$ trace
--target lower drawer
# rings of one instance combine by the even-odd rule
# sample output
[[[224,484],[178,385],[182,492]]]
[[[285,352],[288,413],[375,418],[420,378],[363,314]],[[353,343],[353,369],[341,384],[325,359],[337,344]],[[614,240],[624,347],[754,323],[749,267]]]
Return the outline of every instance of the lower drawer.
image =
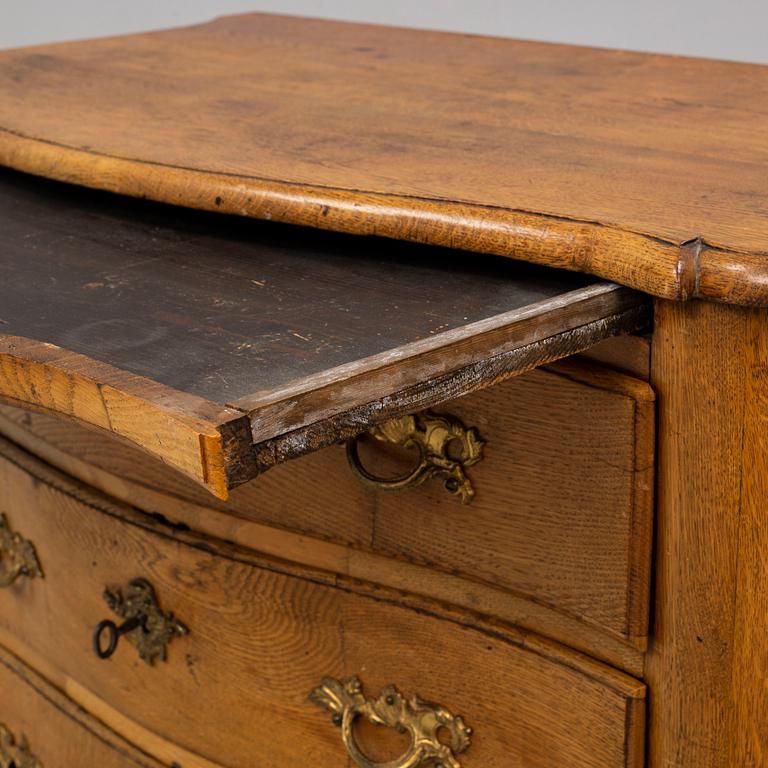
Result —
[[[643,761],[644,686],[628,676],[553,643],[409,596],[257,556],[248,550],[170,526],[82,487],[9,445],[0,445],[0,506],[12,527],[35,546],[45,578],[20,578],[12,589],[0,590],[0,637],[18,653],[39,660],[104,704],[105,716],[118,731],[127,718],[138,725],[132,737],[151,752],[151,733],[215,765],[278,768],[302,762],[325,768],[347,764],[341,730],[333,725],[330,713],[308,699],[325,677],[341,681],[359,676],[365,694],[377,699],[380,715],[386,722],[400,703],[387,684],[462,717],[474,731],[469,748],[458,755],[463,768],[639,767]],[[169,642],[167,660],[150,666],[139,659],[136,647],[122,640],[110,661],[98,660],[91,647],[91,632],[100,619],[116,618],[103,599],[104,588],[122,589],[137,576],[152,582],[164,611],[172,611],[190,632]],[[357,728],[363,751],[380,760],[408,750],[408,738],[400,739],[392,728]]]
[[[161,764],[138,750],[89,715],[11,654],[0,649],[0,766],[15,768],[162,768]]]

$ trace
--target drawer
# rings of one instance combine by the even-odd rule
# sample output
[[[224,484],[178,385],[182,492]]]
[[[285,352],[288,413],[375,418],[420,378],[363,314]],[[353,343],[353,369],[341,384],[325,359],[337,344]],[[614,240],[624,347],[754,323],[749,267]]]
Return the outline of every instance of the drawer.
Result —
[[[427,408],[558,358],[568,356],[615,335],[643,330],[651,322],[648,297],[590,276],[543,269],[486,256],[370,238],[365,239],[179,210],[50,182],[0,169],[0,307],[0,402],[54,412],[104,430],[144,450],[188,476],[218,498],[271,467],[353,435],[376,422]]]
[[[350,494],[340,502],[366,510],[371,523],[371,547],[378,553],[464,576],[577,618],[643,648],[647,639],[653,504],[654,394],[647,384],[615,372],[572,360],[543,369],[454,401],[438,410],[452,421],[475,430],[485,442],[482,459],[464,471],[476,496],[466,505],[446,491],[441,477],[429,480],[414,488],[395,490],[349,488],[357,480],[337,455],[337,476],[343,475]],[[393,454],[398,453],[398,469],[405,463],[404,449],[370,440],[365,462],[366,471],[390,478],[395,470]],[[328,489],[315,504],[328,508],[338,497],[338,490]]]
[[[176,744],[181,753],[215,765],[279,767],[306,761],[323,768],[346,764],[346,749],[329,713],[307,699],[326,677],[342,681],[358,675],[365,695],[376,698],[389,684],[462,717],[473,730],[470,749],[460,755],[463,768],[641,766],[644,734],[644,686],[635,679],[552,642],[408,595],[318,571],[310,571],[169,525],[108,500],[3,443],[0,467],[0,505],[13,528],[34,545],[45,578],[20,578],[11,589],[0,590],[0,639],[23,658],[44,660],[60,681],[73,680],[85,699],[104,702],[102,719],[121,733],[129,726],[139,746],[150,751],[155,736]],[[163,610],[172,611],[190,632],[169,642],[166,661],[150,665],[140,660],[136,648],[123,639],[111,660],[98,660],[91,647],[91,631],[101,619],[116,618],[101,597],[105,589],[122,590],[136,576],[152,582]],[[379,760],[405,747],[390,743],[391,728],[359,728],[361,748]]]
[[[49,417],[2,410],[4,431],[14,430],[14,440],[30,440],[18,427],[37,437],[30,447],[114,493],[144,508],[178,520],[184,519],[180,499],[256,522],[386,557],[391,561],[469,580],[470,587],[450,587],[452,601],[464,599],[471,606],[532,623],[534,628],[572,643],[582,624],[587,630],[643,650],[647,639],[654,470],[654,395],[647,383],[597,364],[569,359],[453,401],[436,410],[476,430],[485,442],[482,461],[466,469],[476,495],[470,504],[463,504],[435,478],[414,488],[391,491],[367,487],[350,468],[343,446],[331,447],[277,467],[233,492],[228,503],[215,501],[189,481],[155,461],[97,433]],[[368,469],[383,475],[396,471],[396,464],[409,452],[376,444],[362,456]],[[51,447],[68,451],[117,477],[110,482],[49,452]],[[370,575],[426,590],[435,578],[411,578],[391,567]],[[345,554],[338,558],[358,575],[368,577],[367,567]],[[603,640],[584,644],[592,654]],[[161,491],[161,495],[145,493],[147,486]],[[262,533],[260,547],[271,538]]]
[[[141,752],[87,713],[13,655],[0,648],[0,765],[12,768],[162,768],[161,764],[146,754]]]

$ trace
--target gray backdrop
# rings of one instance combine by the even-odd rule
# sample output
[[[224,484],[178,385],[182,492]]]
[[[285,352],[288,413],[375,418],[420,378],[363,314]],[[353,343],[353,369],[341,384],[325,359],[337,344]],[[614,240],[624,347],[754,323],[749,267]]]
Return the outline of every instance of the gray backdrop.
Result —
[[[507,36],[768,63],[768,0],[327,0],[325,0],[0,0],[0,48],[53,41],[116,34],[199,22],[221,14],[257,10]]]

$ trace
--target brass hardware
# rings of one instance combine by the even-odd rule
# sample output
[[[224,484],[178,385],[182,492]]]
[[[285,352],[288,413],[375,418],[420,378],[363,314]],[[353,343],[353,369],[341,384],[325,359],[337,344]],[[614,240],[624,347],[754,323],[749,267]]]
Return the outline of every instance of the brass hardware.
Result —
[[[8,587],[15,583],[17,579],[23,576],[31,578],[44,576],[33,544],[25,539],[19,534],[12,531],[5,515],[0,514],[0,560],[7,560],[6,566],[0,576],[0,588]]]
[[[415,467],[405,475],[389,479],[376,476],[363,466],[359,456],[358,436],[347,442],[347,455],[350,464],[364,482],[376,488],[387,490],[395,490],[417,486],[433,476],[443,476],[446,490],[460,497],[464,504],[471,502],[475,494],[465,470],[481,460],[485,442],[479,436],[475,428],[467,428],[456,419],[432,413],[427,411],[394,419],[372,428],[367,433],[379,441],[419,449],[419,458]],[[457,443],[460,448],[459,458],[453,458],[448,454],[450,443]]]
[[[94,630],[93,639],[93,650],[100,659],[109,659],[116,651],[120,639],[123,635],[138,649],[140,658],[151,666],[158,657],[165,662],[167,645],[174,637],[186,635],[189,630],[171,613],[163,612],[158,603],[153,587],[145,579],[133,579],[125,591],[125,596],[120,592],[105,590],[103,597],[112,611],[125,621],[120,627],[110,620],[101,621]],[[107,640],[106,648],[103,643],[105,636]]]
[[[332,723],[341,728],[342,738],[349,755],[360,768],[417,768],[427,762],[434,768],[462,768],[456,756],[469,748],[471,731],[460,716],[454,716],[443,707],[425,702],[414,696],[407,700],[392,684],[384,688],[377,699],[366,699],[363,694],[360,679],[353,677],[344,681],[324,677],[321,686],[310,693],[310,701],[332,712]],[[385,763],[376,763],[367,758],[358,747],[353,730],[355,720],[361,716],[367,717],[373,724],[388,726],[411,735],[411,748],[398,760]],[[437,736],[443,730],[448,736],[448,743],[443,743]]]
[[[4,724],[0,723],[0,768],[42,768],[42,764],[30,753],[27,741],[24,737],[17,743],[12,733]]]

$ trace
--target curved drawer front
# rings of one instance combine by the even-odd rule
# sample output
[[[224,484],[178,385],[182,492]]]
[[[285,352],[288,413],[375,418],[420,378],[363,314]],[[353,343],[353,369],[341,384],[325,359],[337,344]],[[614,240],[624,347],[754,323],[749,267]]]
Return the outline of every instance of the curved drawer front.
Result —
[[[654,431],[654,396],[647,383],[596,364],[565,361],[445,404],[438,411],[459,421],[483,440],[482,458],[465,469],[475,495],[470,505],[445,490],[443,477],[433,478],[416,487],[390,491],[369,487],[350,469],[343,446],[332,447],[279,466],[234,491],[226,504],[217,502],[169,469],[99,434],[40,415],[24,416],[2,409],[4,429],[26,429],[36,452],[49,443],[117,476],[106,487],[147,510],[176,517],[179,497],[269,526],[338,543],[405,564],[416,564],[471,580],[467,589],[492,588],[517,601],[516,616],[531,619],[534,611],[551,611],[555,623],[563,615],[591,630],[642,650],[647,639],[653,495]],[[363,452],[366,468],[383,475],[407,467],[407,451],[378,443]],[[100,482],[90,467],[72,468],[90,482]],[[143,493],[148,485],[169,494],[168,500]],[[128,487],[121,478],[139,478],[142,487]],[[553,620],[544,625],[532,625],[550,633]],[[571,643],[573,629],[565,637]]]
[[[654,394],[647,384],[603,368],[574,361],[565,361],[446,404],[438,410],[483,439],[482,458],[465,469],[475,497],[466,505],[446,491],[442,478],[429,479],[417,487],[394,491],[355,489],[371,519],[373,548],[379,553],[465,576],[505,590],[574,617],[643,648],[648,630],[654,439]],[[401,447],[370,445],[365,468],[384,464],[381,474],[393,472],[387,461]],[[326,483],[323,501],[330,507],[337,489]],[[286,483],[288,466],[281,472]]]
[[[12,768],[161,768],[161,764],[135,748],[89,715],[14,656],[0,649],[0,765],[7,766],[9,757]]]
[[[123,716],[135,720],[143,734],[152,732],[217,765],[276,767],[305,762],[328,767],[345,764],[346,750],[329,714],[308,700],[324,679],[360,677],[366,694],[375,697],[391,683],[405,694],[433,702],[462,717],[474,730],[471,747],[459,757],[464,768],[565,765],[588,768],[642,765],[644,686],[629,677],[554,644],[510,630],[473,626],[470,617],[447,612],[383,590],[370,594],[364,584],[342,583],[338,577],[320,572],[297,575],[288,565],[257,559],[249,551],[166,526],[134,511],[114,504],[6,446],[2,448],[11,459],[0,462],[0,507],[36,547],[45,576],[0,592],[0,639],[31,659],[42,659],[64,681],[77,681],[71,687],[104,702],[120,731]],[[142,662],[135,646],[122,640],[110,661],[97,660],[91,647],[91,631],[101,619],[118,619],[101,596],[105,588],[120,589],[138,575],[153,584],[163,609],[170,612],[190,630],[167,644],[167,661]],[[371,735],[362,727],[360,739],[369,754],[375,754],[386,728]]]

